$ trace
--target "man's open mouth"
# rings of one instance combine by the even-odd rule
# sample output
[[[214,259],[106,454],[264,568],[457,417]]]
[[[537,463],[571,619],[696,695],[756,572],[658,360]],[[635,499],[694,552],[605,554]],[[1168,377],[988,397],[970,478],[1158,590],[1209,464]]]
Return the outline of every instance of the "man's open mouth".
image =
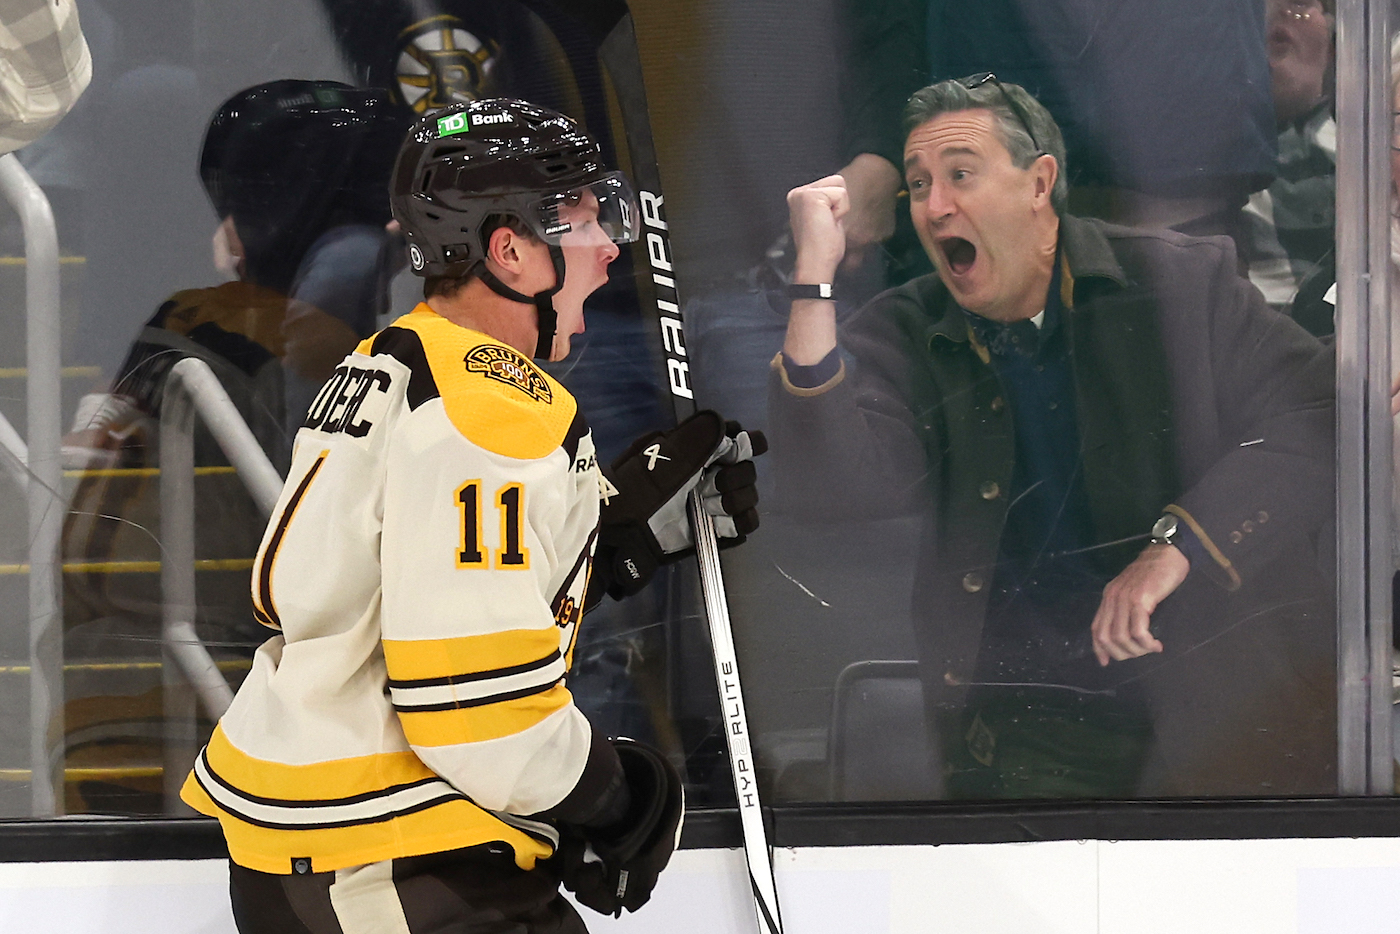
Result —
[[[939,246],[943,250],[949,270],[955,275],[961,275],[967,272],[975,263],[977,252],[976,247],[968,240],[958,237],[951,237],[940,241]]]

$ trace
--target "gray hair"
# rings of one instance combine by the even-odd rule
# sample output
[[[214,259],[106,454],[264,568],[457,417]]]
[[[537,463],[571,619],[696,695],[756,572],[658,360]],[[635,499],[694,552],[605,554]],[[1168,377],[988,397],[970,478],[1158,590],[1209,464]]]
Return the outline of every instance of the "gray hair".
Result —
[[[918,90],[909,98],[904,111],[905,136],[928,121],[943,114],[978,109],[993,113],[998,136],[1010,155],[1013,165],[1023,170],[1029,168],[1042,151],[1055,158],[1059,170],[1050,196],[1052,209],[1061,216],[1066,210],[1068,184],[1065,169],[1065,147],[1060,129],[1044,106],[1020,86],[1012,83],[1002,83],[1006,96],[991,80],[971,90],[955,80],[946,80]],[[1009,96],[1021,110],[1034,135],[1034,141],[1007,100]]]

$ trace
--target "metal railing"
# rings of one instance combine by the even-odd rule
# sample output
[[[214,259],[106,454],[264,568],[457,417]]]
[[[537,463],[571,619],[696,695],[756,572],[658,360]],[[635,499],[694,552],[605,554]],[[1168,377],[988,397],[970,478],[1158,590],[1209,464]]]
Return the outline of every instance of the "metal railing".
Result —
[[[64,671],[61,540],[65,503],[61,457],[61,334],[58,242],[52,211],[47,199],[12,153],[0,157],[0,192],[20,217],[25,239],[26,319],[27,442],[0,414],[0,463],[27,499],[28,524],[28,632],[30,813],[37,818],[60,814],[63,800]],[[193,437],[195,413],[206,424],[264,515],[271,515],[283,482],[207,363],[188,357],[172,367],[166,390],[161,422],[160,504],[161,508],[162,673],[165,726],[164,776],[167,801],[178,807],[178,787],[194,755],[195,699],[215,720],[228,708],[233,692],[196,631],[194,454]]]
[[[196,597],[194,420],[197,413],[214,437],[263,514],[270,517],[284,483],[207,362],[188,357],[173,365],[165,385],[160,422],[160,511],[162,614],[162,691],[165,735],[163,780],[167,810],[179,812],[179,788],[196,752],[195,698],[212,719],[219,719],[232,701],[232,691],[195,629]]]
[[[0,437],[7,452],[6,463],[24,487],[28,508],[29,605],[28,640],[30,663],[30,720],[31,814],[42,817],[58,813],[62,800],[63,676],[62,599],[59,549],[64,511],[60,446],[61,402],[61,335],[58,243],[53,214],[47,198],[12,153],[0,157],[0,191],[20,217],[24,236],[26,265],[27,446],[20,447],[18,435],[6,421]]]

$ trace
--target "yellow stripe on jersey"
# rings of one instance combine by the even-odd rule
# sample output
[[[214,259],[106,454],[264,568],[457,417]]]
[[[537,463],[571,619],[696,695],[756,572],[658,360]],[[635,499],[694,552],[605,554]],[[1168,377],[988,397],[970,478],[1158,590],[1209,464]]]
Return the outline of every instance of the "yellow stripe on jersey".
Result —
[[[403,681],[415,681],[497,671],[534,663],[561,650],[559,627],[551,626],[545,629],[509,630],[482,635],[430,640],[383,640],[385,659],[390,678]]]
[[[517,734],[536,725],[571,703],[571,693],[560,683],[548,689],[521,697],[483,705],[422,712],[399,710],[398,715],[408,741],[414,746],[428,747],[487,741]]]
[[[292,872],[292,859],[310,858],[312,872],[323,872],[412,855],[446,851],[500,840],[513,848],[517,866],[529,872],[538,860],[551,856],[551,846],[500,821],[463,798],[446,801],[423,810],[379,822],[318,829],[283,829],[263,827],[236,817],[214,802],[191,774],[181,792],[182,799],[200,813],[219,818],[232,860],[240,866],[267,873],[287,875]]]
[[[234,746],[219,725],[215,727],[207,747],[208,760],[216,772],[244,793],[263,798],[288,800],[345,798],[432,777],[436,774],[409,750],[300,765],[290,765],[257,759]]]
[[[396,320],[392,326],[412,330],[418,334],[449,420],[466,438],[482,448],[504,456],[521,459],[543,459],[562,444],[576,415],[577,403],[564,387],[518,352],[488,335],[456,325],[421,303],[411,313]],[[373,340],[360,344],[361,353],[369,353]]]

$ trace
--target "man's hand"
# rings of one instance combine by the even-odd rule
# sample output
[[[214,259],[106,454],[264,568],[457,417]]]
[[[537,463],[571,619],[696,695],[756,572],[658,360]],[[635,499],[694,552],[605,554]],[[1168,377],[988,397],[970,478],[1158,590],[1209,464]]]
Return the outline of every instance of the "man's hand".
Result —
[[[795,251],[794,281],[801,283],[830,283],[844,255],[846,240],[844,219],[850,210],[850,200],[845,181],[841,175],[832,175],[789,191],[787,198]]]
[[[790,191],[787,196],[795,253],[794,282],[805,284],[831,283],[845,251],[846,238],[843,220],[851,206],[844,179],[839,175],[832,175]],[[821,361],[836,345],[836,320],[834,303],[826,300],[793,300],[787,333],[783,349],[789,359],[798,365],[811,366]]]
[[[845,257],[841,267],[848,270],[862,264],[871,247],[890,238],[895,231],[897,198],[902,182],[901,171],[883,157],[870,153],[859,153],[840,172],[848,190],[850,209],[843,222],[846,236]]]
[[[1163,651],[1163,646],[1150,632],[1151,615],[1162,601],[1176,590],[1185,579],[1190,569],[1189,560],[1172,544],[1150,544],[1128,567],[1106,586],[1100,605],[1092,624],[1094,653],[1101,665]]]

